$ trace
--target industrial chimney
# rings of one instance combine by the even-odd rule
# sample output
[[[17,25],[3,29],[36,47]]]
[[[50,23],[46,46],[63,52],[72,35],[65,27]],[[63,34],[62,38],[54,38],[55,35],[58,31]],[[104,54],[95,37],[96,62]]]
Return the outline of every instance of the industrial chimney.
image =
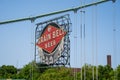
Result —
[[[111,55],[107,55],[107,66],[108,64],[111,68]]]

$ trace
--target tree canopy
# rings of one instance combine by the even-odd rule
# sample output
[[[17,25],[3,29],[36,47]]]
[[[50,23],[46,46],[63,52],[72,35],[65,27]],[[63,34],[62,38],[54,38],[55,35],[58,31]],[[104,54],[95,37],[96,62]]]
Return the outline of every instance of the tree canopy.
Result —
[[[0,79],[21,79],[32,80],[30,79],[35,80],[74,80],[74,78],[76,78],[80,80],[81,80],[81,76],[83,80],[84,78],[84,74],[86,79],[87,80],[93,80],[93,70],[94,72],[94,80],[96,80],[96,70],[98,70],[98,80],[114,80],[115,78],[119,80],[120,80],[120,65],[116,66],[118,67],[114,69],[112,68],[108,65],[102,66],[103,65],[96,66],[98,67],[86,64],[80,69],[83,70],[75,73],[74,72],[72,68],[71,68],[60,66],[62,67],[48,67],[47,65],[39,64],[39,65],[33,62],[30,63],[26,65],[22,68],[21,69],[17,69],[17,68],[11,65],[4,65],[0,67]],[[84,73],[85,70],[85,75]]]

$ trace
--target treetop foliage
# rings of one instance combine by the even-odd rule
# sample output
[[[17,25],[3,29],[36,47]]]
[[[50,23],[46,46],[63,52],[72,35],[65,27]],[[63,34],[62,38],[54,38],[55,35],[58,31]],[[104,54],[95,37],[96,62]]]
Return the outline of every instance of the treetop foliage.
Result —
[[[19,79],[34,80],[74,80],[74,78],[78,78],[76,79],[81,80],[81,76],[83,80],[84,78],[84,70],[86,74],[85,76],[86,80],[93,80],[93,71],[94,73],[94,80],[96,80],[96,77],[98,73],[98,80],[112,80],[116,79],[120,80],[120,65],[118,65],[116,69],[111,68],[109,65],[105,65],[105,66],[100,65],[96,67],[97,66],[94,66],[86,64],[79,70],[83,70],[82,71],[74,72],[73,68],[63,67],[49,67],[46,65],[41,64],[41,66],[39,63],[39,65],[33,62],[30,63],[26,65],[21,69],[17,69],[17,68],[11,65],[4,65],[0,66],[0,79]],[[98,72],[96,75],[96,70],[98,70]]]

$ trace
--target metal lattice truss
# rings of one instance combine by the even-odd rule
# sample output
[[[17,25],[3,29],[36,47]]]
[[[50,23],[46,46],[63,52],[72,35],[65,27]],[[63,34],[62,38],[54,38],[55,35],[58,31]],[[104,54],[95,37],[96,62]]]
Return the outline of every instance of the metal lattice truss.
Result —
[[[66,15],[62,16],[61,16],[47,21],[39,23],[37,25],[35,33],[35,43],[37,43],[39,39],[39,38],[43,32],[44,29],[46,25],[50,23],[54,23],[58,24],[60,28],[67,32],[67,33],[63,39],[61,41],[54,52],[50,53],[53,55],[46,54],[48,53],[36,46],[35,47],[35,62],[39,63],[43,63],[49,65],[59,65],[57,66],[62,65],[62,66],[69,65],[70,65],[70,41],[69,36],[71,31],[70,26],[71,26],[71,22],[69,16],[69,14]]]

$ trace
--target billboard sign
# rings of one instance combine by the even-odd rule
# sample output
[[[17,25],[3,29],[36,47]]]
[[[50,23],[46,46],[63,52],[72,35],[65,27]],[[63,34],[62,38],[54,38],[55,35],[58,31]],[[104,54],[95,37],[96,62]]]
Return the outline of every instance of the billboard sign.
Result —
[[[52,23],[47,24],[44,29],[43,28],[41,35],[40,33],[40,37],[39,37],[37,42],[36,45],[38,46],[39,50],[40,58],[43,63],[48,64],[52,64],[57,61],[59,57],[60,57],[63,50],[64,50],[63,45],[64,47],[64,38],[67,33],[66,31],[61,28],[60,27],[58,24],[52,22]]]
[[[37,46],[44,50],[44,51],[48,52],[48,54],[52,53],[60,42],[65,35],[66,33],[64,30],[60,29],[58,25],[54,23],[51,23],[47,25],[43,31],[37,43]]]

